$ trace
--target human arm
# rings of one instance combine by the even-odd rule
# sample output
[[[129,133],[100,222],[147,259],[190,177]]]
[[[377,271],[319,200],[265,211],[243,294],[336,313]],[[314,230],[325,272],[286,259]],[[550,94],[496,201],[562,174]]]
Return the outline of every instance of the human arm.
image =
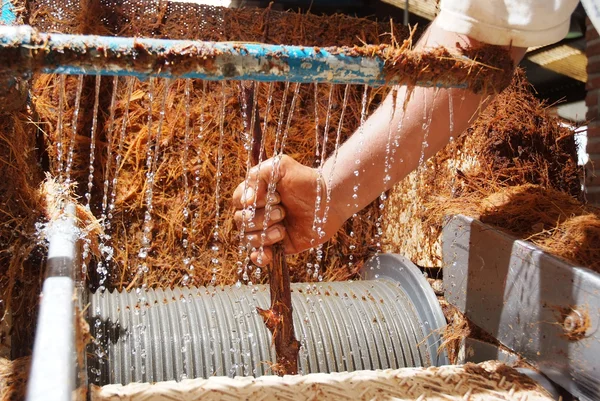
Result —
[[[393,91],[366,122],[363,131],[363,136],[356,134],[349,138],[340,149],[336,160],[332,156],[326,161],[323,171],[325,177],[332,175],[330,182],[332,205],[332,227],[338,227],[351,216],[369,204],[383,192],[389,189],[418,167],[420,161],[426,160],[445,146],[451,138],[459,135],[470,126],[477,116],[495,96],[495,94],[477,94],[465,89],[442,89],[418,87],[411,89],[405,86],[397,88],[398,94],[394,102]],[[454,50],[458,44],[465,47],[482,45],[478,41],[467,36],[445,31],[434,22],[420,40],[416,48],[424,50],[441,46]],[[356,151],[360,146],[359,187],[357,201],[350,201],[357,181],[355,170]],[[513,65],[517,65],[527,50],[523,48],[506,47],[513,61]],[[391,156],[395,159],[387,171],[385,165]],[[406,96],[410,96],[409,101],[405,102]],[[390,154],[396,148],[395,154]]]
[[[259,238],[263,225],[266,187],[272,171],[272,159],[251,174],[251,183],[239,185],[234,194],[234,201],[239,209],[236,213],[236,220],[239,224],[250,215],[241,211],[253,203],[255,194],[246,198],[242,196],[244,188],[253,188],[257,175],[259,180],[256,216],[253,220],[254,228],[246,228],[249,242],[258,249],[263,242],[265,251],[260,264],[264,265],[270,261],[271,254],[270,245],[283,239],[286,253],[297,253],[323,242],[335,234],[346,220],[402,179],[417,167],[420,159],[425,160],[442,148],[451,137],[462,133],[485,104],[484,96],[457,89],[413,88],[409,102],[404,102],[408,89],[400,87],[395,102],[392,95],[388,96],[381,106],[368,118],[362,131],[351,136],[340,148],[336,156],[330,156],[322,168],[321,191],[322,200],[318,213],[320,218],[324,218],[323,211],[329,211],[322,225],[324,236],[318,236],[314,228],[315,202],[319,172],[285,157],[280,162],[277,186],[278,194],[273,210],[281,212],[281,216],[268,220],[265,238]],[[423,49],[431,47],[443,46],[451,50],[459,44],[463,46],[477,46],[478,42],[467,36],[445,31],[434,22],[421,39],[417,47]],[[515,66],[526,51],[522,48],[508,48]],[[453,112],[452,131],[450,125],[449,95],[452,97]],[[251,256],[255,263],[260,259],[257,251]],[[394,155],[387,151],[388,145],[397,149]],[[358,184],[357,200],[351,199]],[[331,193],[329,203],[325,202],[327,191]],[[360,165],[355,163],[360,148]],[[430,128],[423,130],[424,122]],[[425,138],[427,146],[422,145]],[[485,100],[491,100],[491,94]]]

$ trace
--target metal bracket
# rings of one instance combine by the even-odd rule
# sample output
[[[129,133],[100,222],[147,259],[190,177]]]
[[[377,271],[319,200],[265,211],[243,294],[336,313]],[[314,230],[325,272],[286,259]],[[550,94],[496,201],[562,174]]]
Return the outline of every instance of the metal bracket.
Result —
[[[445,296],[447,300],[462,312],[474,323],[496,338],[503,344],[537,367],[541,372],[576,396],[586,400],[597,399],[600,389],[600,334],[599,328],[600,292],[600,275],[586,268],[576,267],[546,253],[529,243],[514,238],[475,219],[459,215],[451,218],[443,230],[442,239]]]

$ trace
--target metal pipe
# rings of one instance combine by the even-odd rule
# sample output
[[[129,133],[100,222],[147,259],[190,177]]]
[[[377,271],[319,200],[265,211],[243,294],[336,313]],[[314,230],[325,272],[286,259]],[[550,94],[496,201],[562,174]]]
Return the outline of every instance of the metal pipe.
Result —
[[[76,243],[78,236],[74,204],[68,204],[62,216],[50,223],[46,230],[49,243],[47,266],[47,276],[43,285],[40,308],[37,325],[32,362],[27,391],[27,401],[70,401],[75,387],[76,372],[75,367],[77,363],[74,330],[74,269],[76,258]]]
[[[481,88],[489,84],[481,81],[481,69],[499,70],[474,62],[466,57],[432,52],[428,59],[446,63],[451,59],[445,74],[437,74],[435,68],[424,68],[423,54],[407,50],[398,51],[389,46],[339,47],[324,48],[232,42],[214,42],[137,38],[91,36],[39,33],[28,26],[0,27],[0,74],[30,73],[34,72],[72,74],[130,75],[143,79],[149,76],[192,78],[211,80],[235,79],[242,80],[345,83],[377,86],[387,84],[400,84],[426,86]]]

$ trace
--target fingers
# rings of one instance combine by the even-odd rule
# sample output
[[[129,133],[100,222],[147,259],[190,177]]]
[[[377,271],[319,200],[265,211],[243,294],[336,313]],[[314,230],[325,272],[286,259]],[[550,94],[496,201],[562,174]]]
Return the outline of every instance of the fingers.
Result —
[[[251,169],[247,180],[239,184],[235,190],[232,199],[236,208],[239,209],[253,205],[255,201],[258,208],[264,207],[268,203],[279,203],[279,194],[276,195],[277,199],[269,202],[267,198],[268,190],[268,183],[274,181],[275,185],[279,179],[279,174],[273,175],[273,158],[261,163],[260,168],[258,166]]]
[[[262,253],[258,250],[252,252],[250,257],[253,263],[257,265],[257,266],[264,267],[271,263],[272,259],[273,259],[273,255],[271,247],[264,247]]]
[[[233,217],[239,230],[241,230],[243,226],[245,233],[251,233],[255,231],[262,231],[264,227],[266,210],[265,208],[260,208],[253,213],[248,209],[238,210]],[[267,227],[269,227],[276,223],[281,222],[285,216],[285,211],[283,207],[279,206],[272,206],[269,213],[269,217],[266,219]]]
[[[245,238],[248,244],[255,248],[259,248],[261,246],[269,246],[274,244],[284,239],[285,237],[285,228],[282,223],[277,223],[270,227],[266,230],[258,230],[251,233],[246,234]]]

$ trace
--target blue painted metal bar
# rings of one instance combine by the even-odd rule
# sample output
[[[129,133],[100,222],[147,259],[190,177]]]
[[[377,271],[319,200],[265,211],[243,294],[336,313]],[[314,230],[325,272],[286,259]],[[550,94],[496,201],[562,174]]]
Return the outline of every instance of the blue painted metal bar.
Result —
[[[0,24],[7,25],[12,25],[16,22],[16,17],[12,3],[8,0],[0,0],[1,7],[0,8]]]
[[[89,36],[39,33],[27,26],[13,27],[0,27],[0,73],[26,73],[34,71],[43,73],[121,75],[135,76],[142,79],[152,76],[190,78],[213,80],[235,79],[242,80],[347,83],[377,86],[388,84],[416,84],[420,86],[441,86],[464,87],[470,86],[465,82],[451,82],[446,74],[441,74],[439,83],[429,77],[415,83],[414,77],[403,76],[402,70],[391,74],[386,68],[385,52],[388,48],[375,46],[360,48],[321,48],[230,42],[209,42],[155,39]]]

